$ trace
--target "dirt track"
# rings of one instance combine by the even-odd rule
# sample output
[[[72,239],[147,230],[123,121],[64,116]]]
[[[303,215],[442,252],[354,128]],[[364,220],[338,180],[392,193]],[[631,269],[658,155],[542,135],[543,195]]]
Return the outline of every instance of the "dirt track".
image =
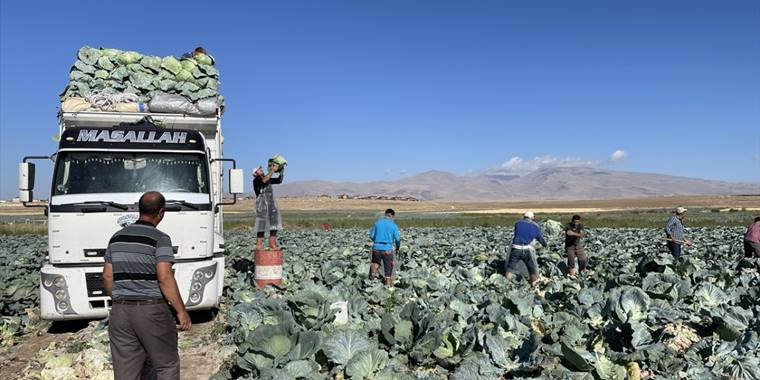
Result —
[[[221,348],[215,338],[214,332],[221,325],[220,318],[210,320],[202,315],[199,319],[193,316],[194,321],[191,331],[179,333],[179,344],[182,379],[198,380],[207,379],[219,370],[223,360]],[[26,374],[25,370],[38,356],[39,352],[52,344],[61,344],[73,339],[78,332],[87,327],[87,322],[74,321],[52,324],[50,328],[38,335],[31,334],[24,337],[22,342],[4,352],[0,352],[0,357],[4,361],[0,366],[0,379],[23,379]]]
[[[595,212],[625,210],[668,209],[678,206],[717,209],[739,208],[760,210],[760,194],[749,196],[693,196],[598,200],[563,200],[508,202],[462,202],[428,201],[411,202],[405,201],[362,200],[327,198],[282,198],[278,200],[281,209],[301,211],[336,210],[379,210],[390,207],[402,212],[475,212],[498,213],[521,213],[528,209],[543,212]],[[254,200],[246,199],[233,206],[228,206],[225,212],[252,211]]]

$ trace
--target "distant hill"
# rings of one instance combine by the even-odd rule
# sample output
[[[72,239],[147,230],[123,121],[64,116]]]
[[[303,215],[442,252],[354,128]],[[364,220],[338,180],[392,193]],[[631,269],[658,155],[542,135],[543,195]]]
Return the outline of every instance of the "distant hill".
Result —
[[[635,198],[661,196],[760,194],[760,183],[735,183],[647,173],[627,172],[580,167],[543,169],[521,176],[498,175],[458,176],[444,171],[430,171],[398,180],[361,183],[318,181],[298,181],[279,185],[276,191],[279,196],[302,197],[315,197],[321,195],[337,196],[341,194],[415,197],[421,200],[488,201],[550,200]]]

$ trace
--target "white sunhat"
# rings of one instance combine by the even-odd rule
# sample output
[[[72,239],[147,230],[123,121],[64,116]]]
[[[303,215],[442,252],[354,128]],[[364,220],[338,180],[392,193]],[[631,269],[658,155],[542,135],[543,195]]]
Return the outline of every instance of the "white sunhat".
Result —
[[[678,214],[682,214],[686,212],[687,212],[687,208],[682,207],[678,207],[676,210],[677,215]]]
[[[525,212],[523,216],[527,218],[532,219],[534,218],[534,213],[532,211],[529,211]]]

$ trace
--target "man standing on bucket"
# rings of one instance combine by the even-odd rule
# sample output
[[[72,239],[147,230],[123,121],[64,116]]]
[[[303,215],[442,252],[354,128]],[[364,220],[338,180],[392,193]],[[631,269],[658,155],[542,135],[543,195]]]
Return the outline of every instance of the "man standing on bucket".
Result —
[[[667,244],[669,250],[674,259],[679,260],[682,254],[682,247],[684,244],[688,246],[692,244],[691,240],[685,238],[685,232],[683,222],[687,209],[683,207],[678,207],[668,221],[665,228]]]
[[[379,265],[382,263],[384,271],[385,282],[387,286],[392,286],[392,276],[394,265],[394,245],[397,252],[400,247],[400,234],[397,226],[394,221],[395,213],[394,209],[387,209],[383,217],[379,218],[372,227],[369,232],[369,236],[373,243],[371,253],[370,274],[370,278],[374,278],[377,274]]]
[[[275,200],[272,185],[277,184],[281,184],[284,178],[284,164],[275,162],[276,156],[268,161],[268,173],[264,174],[263,168],[259,167],[253,173],[254,177],[253,186],[256,197],[255,205],[256,212],[254,229],[256,233],[256,250],[264,250],[264,234],[269,230],[269,245],[270,249],[274,250],[278,249],[276,242],[277,232],[282,229],[282,221],[277,204]],[[272,178],[275,173],[280,173],[277,177]]]
[[[509,256],[506,263],[506,278],[511,279],[516,265],[519,261],[523,261],[528,269],[530,286],[534,289],[537,278],[537,264],[535,248],[532,245],[534,240],[540,243],[544,247],[548,246],[542,235],[541,230],[539,225],[533,221],[534,215],[533,211],[527,211],[522,219],[515,223],[514,228],[514,235]]]

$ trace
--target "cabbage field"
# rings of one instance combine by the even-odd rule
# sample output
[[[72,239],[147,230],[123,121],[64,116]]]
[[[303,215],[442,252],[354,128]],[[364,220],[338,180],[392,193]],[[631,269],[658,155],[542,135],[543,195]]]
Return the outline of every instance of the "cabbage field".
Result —
[[[741,250],[742,228],[710,228],[689,230],[695,244],[678,264],[671,260],[656,229],[590,229],[586,244],[591,271],[573,278],[567,278],[560,235],[550,230],[551,246],[539,252],[540,277],[536,293],[518,276],[509,282],[503,275],[503,263],[512,228],[483,228],[423,228],[402,230],[402,252],[392,289],[367,278],[369,246],[365,229],[284,231],[281,240],[286,253],[283,287],[256,288],[253,281],[252,235],[247,229],[227,233],[228,265],[224,306],[219,316],[219,336],[214,338],[225,358],[221,371],[208,377],[266,379],[673,379],[760,379],[760,259],[744,259]],[[3,316],[18,315],[35,302],[36,292],[24,292],[26,284],[36,284],[35,262],[27,257],[33,249],[43,249],[43,237],[0,236],[2,270],[11,281],[4,284]],[[74,352],[73,359],[62,367],[88,358],[107,373],[107,337],[101,324],[90,327],[78,351],[59,347],[59,352]],[[3,317],[3,343],[12,345],[24,339],[24,318]],[[35,361],[33,374],[40,379],[49,366]],[[86,367],[66,373],[88,374]]]

